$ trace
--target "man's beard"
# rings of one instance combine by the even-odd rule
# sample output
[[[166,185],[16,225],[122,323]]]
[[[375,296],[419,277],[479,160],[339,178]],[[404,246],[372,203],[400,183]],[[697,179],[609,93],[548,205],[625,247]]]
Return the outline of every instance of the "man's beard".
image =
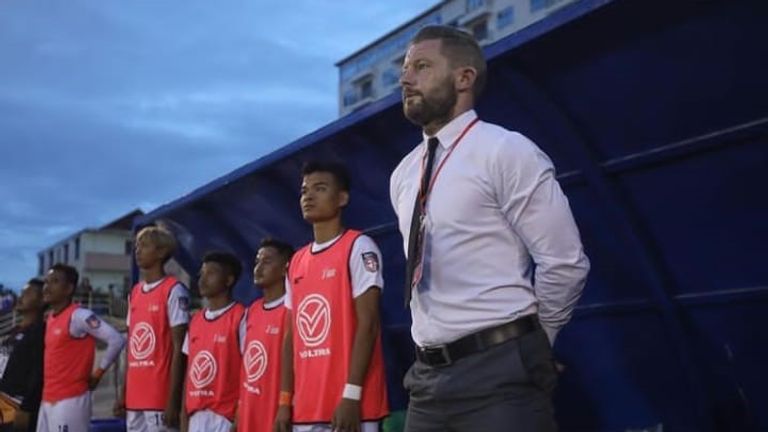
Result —
[[[403,103],[403,109],[405,117],[418,126],[424,127],[435,122],[447,122],[450,118],[453,109],[457,101],[457,93],[453,87],[451,77],[447,77],[444,81],[432,95],[428,95],[420,92],[420,101],[409,105],[404,98]]]

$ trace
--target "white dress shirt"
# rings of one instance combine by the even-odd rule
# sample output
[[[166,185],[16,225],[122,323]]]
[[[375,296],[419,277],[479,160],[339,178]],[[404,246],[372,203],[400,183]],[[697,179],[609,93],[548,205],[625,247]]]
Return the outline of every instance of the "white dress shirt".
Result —
[[[495,125],[479,121],[467,132],[437,175],[426,205],[423,276],[411,299],[413,340],[422,347],[451,342],[471,333],[536,313],[551,342],[569,319],[584,286],[589,267],[568,202],[555,178],[554,168],[548,156],[524,136]],[[391,176],[390,193],[407,254],[411,217],[420,179],[422,161],[425,157],[427,136],[424,141],[403,159]],[[472,109],[462,114],[443,127],[436,135],[440,142],[435,157],[433,176],[453,143],[477,115]]]

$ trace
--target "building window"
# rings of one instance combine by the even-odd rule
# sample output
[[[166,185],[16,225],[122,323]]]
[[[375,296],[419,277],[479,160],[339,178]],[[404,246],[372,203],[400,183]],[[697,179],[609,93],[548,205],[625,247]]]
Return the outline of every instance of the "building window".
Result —
[[[372,79],[368,79],[363,81],[359,84],[360,90],[360,95],[361,99],[364,99],[373,97],[373,84]]]
[[[125,255],[129,255],[129,257],[132,253],[133,246],[133,242],[130,240],[126,240],[125,243]]]
[[[391,67],[385,71],[382,75],[382,81],[384,85],[388,87],[396,84],[399,82],[400,74],[400,69],[395,67]]]
[[[547,8],[550,7],[553,2],[552,0],[530,0],[530,9],[531,13],[535,13],[542,10]]]
[[[65,264],[68,264],[69,262],[69,243],[66,243],[63,247],[63,260]]]
[[[76,260],[76,261],[80,259],[80,237],[77,237],[75,240],[74,251],[74,260]]]
[[[514,23],[514,6],[510,6],[498,12],[497,17],[497,28],[501,29],[511,25]]]
[[[44,256],[43,254],[39,254],[38,257],[38,275],[42,275],[44,271]]]
[[[48,268],[52,267],[54,263],[54,252],[51,248],[48,253]]]
[[[344,94],[343,98],[343,102],[344,106],[348,106],[353,105],[359,100],[357,93],[354,89],[348,89]]]
[[[488,36],[487,20],[481,20],[470,25],[470,29],[473,35],[477,41],[481,41],[485,40]]]
[[[484,5],[485,1],[483,0],[467,0],[467,13],[472,12],[480,8]]]

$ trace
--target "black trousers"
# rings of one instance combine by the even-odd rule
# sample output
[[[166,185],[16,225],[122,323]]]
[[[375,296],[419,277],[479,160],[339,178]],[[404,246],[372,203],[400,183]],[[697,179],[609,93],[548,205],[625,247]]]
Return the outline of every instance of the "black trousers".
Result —
[[[543,330],[539,329],[525,335],[463,358],[448,366],[442,367],[432,367],[417,360],[405,375],[404,385],[410,396],[405,428],[406,432],[441,432],[445,431],[466,432],[488,431],[553,432],[557,430],[553,415],[552,394],[556,384],[557,376],[548,339]]]

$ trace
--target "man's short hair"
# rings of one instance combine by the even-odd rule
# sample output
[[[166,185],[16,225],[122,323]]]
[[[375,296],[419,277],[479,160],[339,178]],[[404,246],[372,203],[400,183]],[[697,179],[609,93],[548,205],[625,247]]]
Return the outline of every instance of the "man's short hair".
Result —
[[[467,32],[451,26],[439,25],[426,26],[419,30],[410,43],[412,45],[416,43],[428,40],[441,40],[441,51],[449,60],[451,67],[470,66],[474,68],[477,72],[476,78],[473,87],[473,93],[475,98],[479,97],[485,86],[487,78],[487,65],[481,48],[474,36]]]
[[[274,248],[285,263],[289,262],[294,252],[294,248],[289,244],[285,242],[269,237],[262,239],[259,248],[264,248],[269,247]]]
[[[328,173],[333,176],[340,190],[348,192],[350,191],[350,176],[345,166],[338,162],[312,161],[305,163],[302,170],[302,176],[306,176],[317,172]]]
[[[75,286],[76,288],[79,278],[79,274],[76,268],[62,263],[56,263],[49,269],[54,271],[58,271],[64,274],[67,282],[73,284],[73,293]]]
[[[166,251],[166,256],[164,257],[163,264],[170,260],[176,249],[177,244],[174,236],[170,231],[165,228],[153,225],[142,228],[137,234],[136,237],[137,242],[141,237],[146,237],[157,247]]]
[[[38,278],[32,278],[28,280],[27,285],[36,287],[40,289],[42,289],[44,282],[42,279]]]
[[[233,284],[227,288],[231,289],[238,281],[242,272],[242,265],[238,257],[231,253],[219,251],[214,251],[206,254],[203,258],[203,263],[213,262],[219,264],[227,274],[233,277]]]

